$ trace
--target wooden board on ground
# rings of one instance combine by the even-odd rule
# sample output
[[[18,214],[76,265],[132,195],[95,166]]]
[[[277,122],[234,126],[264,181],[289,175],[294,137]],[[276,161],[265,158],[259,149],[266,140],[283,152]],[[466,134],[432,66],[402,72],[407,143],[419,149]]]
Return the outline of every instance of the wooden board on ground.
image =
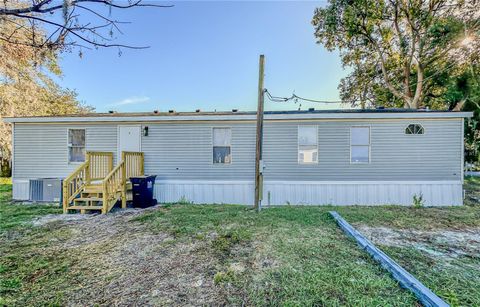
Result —
[[[359,245],[371,255],[375,260],[381,264],[381,266],[392,274],[393,278],[397,280],[401,286],[411,291],[424,306],[431,307],[447,307],[449,305],[424,285],[412,275],[409,273],[362,235],[345,220],[335,211],[330,211],[329,213],[335,220],[342,230],[355,239],[358,245]]]

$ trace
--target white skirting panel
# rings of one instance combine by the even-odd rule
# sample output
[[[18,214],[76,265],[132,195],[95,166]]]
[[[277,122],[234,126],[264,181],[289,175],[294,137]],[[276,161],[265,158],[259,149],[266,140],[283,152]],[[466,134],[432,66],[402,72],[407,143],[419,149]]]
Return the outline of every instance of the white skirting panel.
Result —
[[[462,183],[457,181],[417,182],[375,182],[371,181],[363,182],[331,182],[265,181],[264,190],[263,205],[283,205],[287,204],[296,205],[412,205],[414,195],[423,195],[425,206],[450,206],[463,204],[463,194]],[[200,204],[244,204],[249,205],[253,204],[253,193],[254,187],[253,182],[243,181],[200,181],[167,180],[155,182],[155,196],[160,203],[189,202]]]
[[[191,202],[199,204],[245,204],[250,205],[254,202],[253,198],[254,186],[253,182],[243,181],[193,181],[175,180],[161,181],[157,180],[155,183],[155,196],[160,203],[185,202]]]
[[[412,205],[414,195],[423,196],[425,206],[442,206],[463,205],[463,190],[461,182],[425,182],[421,182],[307,182],[265,182],[264,187],[264,196],[263,205],[281,205],[286,204],[307,205]]]
[[[12,183],[13,184],[12,191],[12,198],[15,200],[28,200],[29,198],[29,180],[14,179]]]

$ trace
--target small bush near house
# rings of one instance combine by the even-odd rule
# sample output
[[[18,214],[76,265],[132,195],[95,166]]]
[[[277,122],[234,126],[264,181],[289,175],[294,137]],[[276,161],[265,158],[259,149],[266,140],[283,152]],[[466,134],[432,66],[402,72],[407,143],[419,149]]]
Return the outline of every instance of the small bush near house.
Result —
[[[421,192],[420,194],[416,195],[418,194],[413,195],[413,207],[416,208],[420,208],[424,207],[424,203],[425,203],[423,198],[423,194]]]

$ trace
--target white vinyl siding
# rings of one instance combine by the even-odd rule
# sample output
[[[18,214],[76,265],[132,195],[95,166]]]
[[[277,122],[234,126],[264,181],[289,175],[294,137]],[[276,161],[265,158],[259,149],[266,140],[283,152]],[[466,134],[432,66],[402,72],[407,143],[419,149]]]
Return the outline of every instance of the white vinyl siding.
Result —
[[[255,123],[249,123],[167,123],[161,124],[153,123],[149,125],[149,137],[142,137],[142,150],[145,154],[145,173],[150,174],[157,174],[157,180],[253,180],[255,173]],[[214,164],[212,159],[213,151],[213,128],[231,128],[231,142],[232,164]],[[296,150],[294,156],[296,162]]]
[[[438,119],[418,121],[424,128],[427,133],[420,137],[414,137],[405,134],[405,128],[412,120],[382,120],[354,121],[346,120],[342,121],[332,120],[306,121],[301,124],[318,126],[318,136],[319,162],[306,167],[298,164],[298,153],[297,136],[298,122],[266,122],[264,127],[263,150],[263,159],[265,163],[264,180],[293,181],[402,181],[461,180],[462,134],[462,119]],[[351,126],[370,126],[370,163],[350,163],[350,130]],[[253,143],[255,136],[253,131]]]
[[[299,125],[298,128],[298,163],[305,164],[318,163],[318,131],[317,126],[313,126]]]
[[[351,127],[350,132],[350,163],[370,163],[370,127]]]
[[[91,123],[87,125],[77,124],[15,124],[15,154],[14,158],[15,162],[15,167],[13,175],[14,179],[49,178],[64,178],[72,172],[78,167],[78,163],[68,163],[69,152],[68,147],[68,129],[85,129],[86,133],[85,148],[86,151],[107,151],[116,153],[117,149],[117,124],[95,124]]]
[[[398,120],[349,120],[285,121],[265,121],[263,142],[264,180],[287,181],[430,181],[461,180],[462,164],[462,119],[435,119],[414,121],[423,126],[426,133],[420,138],[405,134],[405,128],[412,123],[412,119]],[[158,180],[238,180],[253,181],[255,173],[255,121],[249,122],[182,122],[148,123],[149,136],[142,136],[141,148],[145,155],[145,174],[156,174]],[[68,163],[68,151],[67,147],[68,129],[86,129],[86,150],[117,152],[117,125],[126,123],[48,124],[28,124],[16,123],[14,138],[14,179],[65,177],[78,166]],[[318,127],[318,163],[305,166],[298,163],[298,125],[312,125]],[[350,127],[371,126],[370,164],[350,163]],[[231,128],[231,144],[233,163],[224,168],[212,163],[213,132],[214,128]]]
[[[462,204],[462,132],[463,126],[461,118],[448,118],[414,119],[399,119],[339,120],[335,119],[274,121],[265,120],[263,143],[264,179],[264,203],[271,199],[271,204],[411,204],[412,194],[422,193],[429,205]],[[157,175],[156,191],[158,200],[176,201],[183,197],[201,203],[252,203],[255,168],[255,121],[211,122],[184,121],[149,122],[142,125],[149,127],[149,135],[141,137],[141,148],[145,155],[145,173]],[[130,123],[125,121],[117,123],[50,123],[32,124],[16,123],[14,127],[14,166],[13,173],[15,198],[28,199],[28,178],[66,178],[78,165],[68,163],[68,129],[86,129],[85,151],[104,151],[117,152],[117,126]],[[317,126],[318,163],[299,166],[298,155],[298,125]],[[370,163],[350,163],[351,127],[370,127]],[[230,147],[235,160],[230,165],[215,165],[212,160],[213,150],[213,128],[229,128],[231,132]],[[426,133],[417,137],[405,134],[405,129],[411,122],[421,124]]]

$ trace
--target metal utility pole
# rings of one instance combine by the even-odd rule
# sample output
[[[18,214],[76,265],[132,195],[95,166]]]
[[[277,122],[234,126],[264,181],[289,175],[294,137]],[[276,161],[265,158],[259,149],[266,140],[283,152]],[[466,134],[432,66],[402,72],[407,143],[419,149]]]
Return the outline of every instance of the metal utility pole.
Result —
[[[255,185],[254,206],[258,213],[261,208],[261,203],[263,191],[263,169],[262,152],[263,130],[264,96],[264,61],[265,63],[264,55],[260,55],[259,62],[259,72],[258,95],[257,122],[256,129],[256,145],[255,168]]]

